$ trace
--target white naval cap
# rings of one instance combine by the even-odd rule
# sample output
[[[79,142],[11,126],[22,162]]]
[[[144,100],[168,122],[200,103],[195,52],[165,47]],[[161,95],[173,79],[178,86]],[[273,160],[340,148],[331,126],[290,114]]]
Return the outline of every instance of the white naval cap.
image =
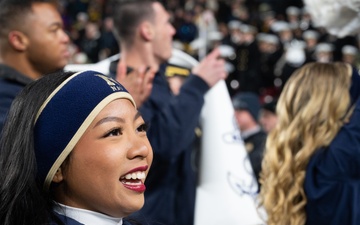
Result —
[[[220,50],[220,55],[225,58],[230,58],[234,56],[235,52],[234,47],[231,47],[233,46],[223,44],[223,45],[218,46],[219,52]]]
[[[189,44],[192,50],[197,50],[205,47],[207,44],[206,40],[203,38],[198,38],[194,40]]]
[[[290,30],[289,22],[288,24],[286,21],[280,20],[279,21],[275,21],[271,26],[271,30],[276,33],[287,30]]]
[[[260,41],[265,42],[267,43],[276,45],[279,44],[279,39],[276,35],[272,34],[263,33],[259,33],[257,36],[257,40]]]
[[[319,32],[318,32],[314,30],[306,30],[303,34],[303,38],[306,39],[318,39],[319,37]]]
[[[208,33],[208,40],[213,41],[219,41],[223,39],[223,34],[219,31],[212,31]]]
[[[228,24],[228,28],[231,29],[240,29],[240,28],[242,24],[243,23],[237,20],[231,20]]]
[[[246,33],[255,33],[257,32],[257,28],[251,25],[247,24],[242,24],[240,27],[241,32]]]
[[[315,49],[315,53],[324,52],[332,52],[334,50],[334,46],[332,44],[328,43],[318,43],[320,44],[316,45]]]
[[[356,55],[358,52],[358,48],[354,46],[350,45],[346,45],[342,47],[342,54],[351,55]]]
[[[298,7],[293,6],[289,6],[286,10],[286,14],[291,15],[299,15],[301,11]]]

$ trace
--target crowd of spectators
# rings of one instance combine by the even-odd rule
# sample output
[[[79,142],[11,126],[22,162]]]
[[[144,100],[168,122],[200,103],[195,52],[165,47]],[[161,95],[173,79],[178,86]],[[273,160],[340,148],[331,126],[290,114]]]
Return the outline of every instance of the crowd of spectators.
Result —
[[[253,92],[259,95],[262,102],[278,97],[284,84],[295,69],[308,62],[317,61],[321,62],[342,61],[350,63],[355,67],[359,66],[358,54],[360,38],[356,36],[349,36],[341,39],[328,34],[324,29],[315,25],[308,11],[301,1],[286,1],[264,0],[251,1],[247,0],[171,0],[163,2],[171,16],[171,21],[177,32],[174,38],[174,48],[178,48],[199,59],[215,47],[219,45],[230,47],[232,54],[225,54],[228,64],[229,75],[227,79],[227,86],[231,97],[240,92]],[[72,40],[71,49],[73,56],[70,63],[95,63],[119,52],[119,47],[112,31],[113,24],[111,18],[111,0],[62,0],[62,13],[66,29]]]

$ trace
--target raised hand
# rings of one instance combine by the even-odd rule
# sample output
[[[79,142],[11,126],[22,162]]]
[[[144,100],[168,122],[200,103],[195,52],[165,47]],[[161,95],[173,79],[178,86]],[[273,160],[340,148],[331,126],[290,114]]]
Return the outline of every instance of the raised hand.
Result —
[[[217,82],[227,77],[227,73],[225,67],[225,60],[221,58],[220,52],[219,49],[215,49],[210,53],[196,66],[192,69],[192,73],[202,78],[210,87],[214,86]]]
[[[126,61],[120,60],[118,64],[116,78],[117,82],[118,81],[127,89],[134,99],[136,103],[138,108],[141,106],[151,93],[153,85],[153,80],[155,75],[155,71],[149,67],[143,66],[137,69],[132,70],[127,73]]]

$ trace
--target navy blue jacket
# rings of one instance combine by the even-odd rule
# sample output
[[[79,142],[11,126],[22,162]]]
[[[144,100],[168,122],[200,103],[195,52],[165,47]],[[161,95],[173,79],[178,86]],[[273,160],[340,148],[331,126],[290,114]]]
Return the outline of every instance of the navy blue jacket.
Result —
[[[25,76],[14,69],[6,65],[2,64],[0,64],[0,134],[2,129],[9,109],[12,103],[12,102],[18,93],[22,90],[24,86],[32,81],[31,79]]]
[[[317,150],[311,158],[307,167],[304,187],[307,198],[306,212],[307,216],[307,220],[306,225],[360,225],[360,100],[358,100],[360,89],[360,77],[354,69],[352,80],[351,94],[352,102],[356,102],[356,106],[349,123],[345,124],[328,147]]]
[[[260,186],[261,186],[259,182],[261,169],[261,165],[263,157],[266,139],[267,137],[266,133],[262,130],[259,130],[259,131],[245,138],[244,141],[245,147],[248,153],[249,159],[254,173],[258,184],[258,188],[260,191]]]
[[[73,219],[57,213],[55,213],[56,217],[65,225],[85,225]],[[55,221],[53,221],[49,224],[52,225],[59,225],[59,223]]]
[[[184,225],[189,225],[193,224],[196,183],[196,176],[190,165],[191,160],[190,158],[195,137],[194,131],[198,124],[201,110],[204,103],[204,94],[208,91],[209,87],[199,76],[190,75],[184,83],[178,96],[174,96],[170,89],[164,74],[164,67],[161,68],[154,78],[152,93],[149,98],[140,109],[142,116],[150,125],[148,136],[154,152],[154,160],[148,176],[145,183],[147,188],[145,194],[145,204],[142,210],[138,213],[133,215],[136,220],[145,219],[149,224]]]

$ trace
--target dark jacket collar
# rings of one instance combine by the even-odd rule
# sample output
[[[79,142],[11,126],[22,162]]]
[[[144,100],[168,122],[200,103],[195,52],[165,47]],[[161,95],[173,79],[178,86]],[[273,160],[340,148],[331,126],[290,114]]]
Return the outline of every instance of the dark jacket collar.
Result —
[[[0,79],[3,79],[12,81],[20,83],[24,85],[26,85],[33,81],[33,80],[27,77],[26,76],[15,69],[4,64],[1,64],[0,62]]]

